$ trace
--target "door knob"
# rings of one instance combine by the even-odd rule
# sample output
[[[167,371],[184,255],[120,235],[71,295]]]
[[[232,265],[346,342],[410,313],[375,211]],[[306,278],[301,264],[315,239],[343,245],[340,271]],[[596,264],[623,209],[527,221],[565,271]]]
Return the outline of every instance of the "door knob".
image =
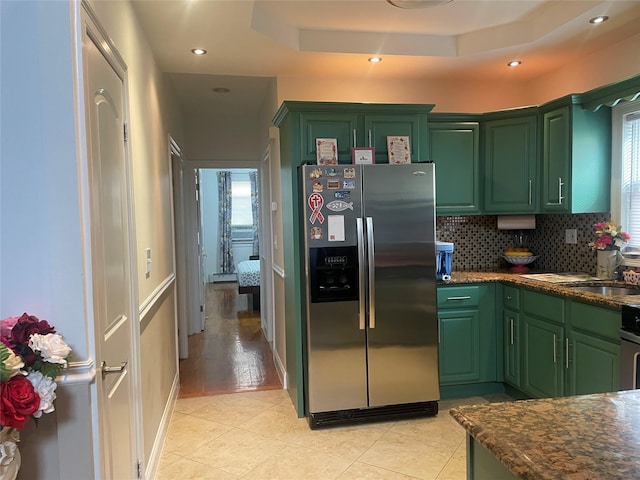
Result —
[[[103,377],[108,374],[117,373],[123,372],[127,365],[127,362],[123,362],[118,366],[108,366],[105,361],[101,361],[101,372]]]

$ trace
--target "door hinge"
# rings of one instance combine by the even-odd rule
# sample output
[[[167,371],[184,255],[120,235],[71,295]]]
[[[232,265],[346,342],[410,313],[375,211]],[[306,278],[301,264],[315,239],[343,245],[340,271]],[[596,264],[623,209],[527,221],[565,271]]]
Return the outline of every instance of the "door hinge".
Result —
[[[200,312],[203,313],[204,311],[204,306],[202,305],[200,305]]]
[[[128,140],[128,125],[127,123],[123,123],[123,129],[124,141],[127,142]]]
[[[137,479],[142,479],[142,473],[141,462],[139,461],[137,461],[136,466],[136,471],[137,469],[136,475],[137,473]]]

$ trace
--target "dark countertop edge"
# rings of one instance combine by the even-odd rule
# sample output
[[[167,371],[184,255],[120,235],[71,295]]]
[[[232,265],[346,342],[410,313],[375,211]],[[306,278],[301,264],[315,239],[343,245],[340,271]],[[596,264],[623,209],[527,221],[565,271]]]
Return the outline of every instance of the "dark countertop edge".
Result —
[[[451,280],[437,282],[437,286],[470,284],[474,283],[502,283],[531,289],[586,302],[609,308],[620,309],[622,305],[640,303],[640,295],[620,296],[605,295],[577,290],[569,287],[579,285],[602,285],[634,288],[624,282],[607,280],[574,282],[554,283],[525,278],[518,274],[507,272],[482,272],[462,271],[464,272],[453,272]]]

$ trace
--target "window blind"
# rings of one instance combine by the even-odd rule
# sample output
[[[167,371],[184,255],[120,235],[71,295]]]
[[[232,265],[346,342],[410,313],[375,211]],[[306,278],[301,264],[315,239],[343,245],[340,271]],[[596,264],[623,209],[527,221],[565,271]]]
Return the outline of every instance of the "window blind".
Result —
[[[629,244],[631,246],[640,248],[640,111],[626,114],[623,118],[622,180],[622,207],[621,211],[623,224],[623,229],[629,233],[631,237]]]

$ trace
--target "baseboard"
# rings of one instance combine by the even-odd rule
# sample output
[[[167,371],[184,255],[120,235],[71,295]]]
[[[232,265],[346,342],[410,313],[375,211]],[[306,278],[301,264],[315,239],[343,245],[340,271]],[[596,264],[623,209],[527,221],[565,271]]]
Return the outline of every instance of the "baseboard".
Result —
[[[142,478],[150,480],[155,478],[167,433],[169,425],[178,395],[180,387],[179,375],[176,373],[173,383],[157,432],[147,465],[145,466]]]
[[[440,399],[446,399],[463,398],[468,397],[499,393],[505,393],[505,384],[498,382],[483,382],[485,383],[480,383],[440,386]]]
[[[273,357],[277,373],[281,382],[283,386],[283,389],[288,390],[288,376],[285,368],[278,354],[277,350],[273,350]]]

